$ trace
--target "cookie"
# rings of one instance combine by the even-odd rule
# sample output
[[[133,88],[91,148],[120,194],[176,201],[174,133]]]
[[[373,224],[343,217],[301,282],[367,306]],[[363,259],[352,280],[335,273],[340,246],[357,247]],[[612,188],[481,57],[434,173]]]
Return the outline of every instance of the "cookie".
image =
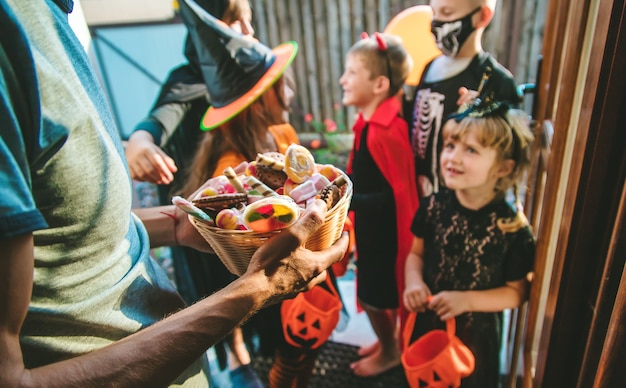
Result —
[[[207,213],[213,220],[221,210],[229,208],[237,208],[247,203],[248,195],[244,193],[235,193],[231,194],[224,194],[200,197],[192,200],[193,205]]]
[[[278,171],[283,171],[285,166],[285,155],[278,152],[266,152],[257,154],[256,162],[257,166],[261,165],[272,169]]]
[[[273,190],[275,190],[283,186],[287,176],[283,170],[285,157],[283,154],[276,152],[267,152],[262,154],[257,154],[256,165],[256,175],[259,180]]]
[[[331,184],[324,188],[319,194],[319,198],[326,202],[327,209],[329,210],[333,208],[339,201],[341,197],[341,189],[334,184]]]

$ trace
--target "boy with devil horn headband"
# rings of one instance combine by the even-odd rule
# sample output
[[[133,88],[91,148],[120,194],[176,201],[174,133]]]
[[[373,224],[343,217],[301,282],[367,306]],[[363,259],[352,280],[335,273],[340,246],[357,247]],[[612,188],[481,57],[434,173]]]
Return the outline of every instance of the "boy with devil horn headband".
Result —
[[[396,314],[400,305],[399,295],[404,286],[402,273],[406,256],[410,250],[411,237],[409,228],[412,214],[418,207],[412,154],[407,135],[407,125],[401,116],[401,103],[399,94],[411,67],[411,60],[402,46],[400,39],[390,35],[376,33],[371,37],[363,34],[363,39],[355,43],[347,53],[345,71],[339,80],[343,90],[343,104],[356,106],[360,112],[353,128],[355,135],[353,150],[350,155],[347,169],[354,184],[354,191],[351,207],[355,215],[355,232],[358,257],[357,299],[366,312],[379,342],[360,351],[363,358],[350,365],[356,374],[362,376],[376,375],[400,364],[400,352],[396,336]],[[399,312],[404,316],[402,307]]]

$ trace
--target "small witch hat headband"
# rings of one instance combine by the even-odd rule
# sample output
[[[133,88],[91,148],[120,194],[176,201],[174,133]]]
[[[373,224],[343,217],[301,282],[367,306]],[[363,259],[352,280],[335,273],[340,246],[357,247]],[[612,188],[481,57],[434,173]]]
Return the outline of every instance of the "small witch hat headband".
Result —
[[[211,100],[211,105],[202,120],[201,125],[202,130],[210,130],[228,121],[250,105],[275,83],[295,57],[299,46],[294,42],[287,42],[271,49],[256,40],[238,33],[216,18],[192,0],[181,0],[180,5],[181,14],[188,28],[190,37],[197,51],[200,68]]]
[[[486,67],[477,91],[478,95],[472,103],[462,105],[457,112],[450,115],[448,119],[454,119],[457,123],[467,117],[482,118],[482,117],[499,116],[508,122],[506,116],[509,109],[509,105],[501,101],[496,101],[493,96],[494,94],[490,87],[489,83],[492,71],[491,67]]]
[[[511,125],[507,117],[510,107],[505,102],[497,101],[493,98],[493,91],[489,87],[489,81],[492,71],[491,67],[487,67],[479,85],[478,91],[479,95],[472,104],[463,104],[456,113],[450,115],[448,119],[453,119],[458,123],[468,117],[475,118],[498,117],[504,120],[507,128],[511,131],[512,139],[512,160],[518,161],[521,150],[519,145],[522,144],[516,131]]]

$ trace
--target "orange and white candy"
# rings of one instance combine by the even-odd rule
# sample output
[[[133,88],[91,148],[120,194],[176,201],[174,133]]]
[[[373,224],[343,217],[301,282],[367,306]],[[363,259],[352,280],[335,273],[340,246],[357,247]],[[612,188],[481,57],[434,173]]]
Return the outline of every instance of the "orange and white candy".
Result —
[[[316,171],[316,167],[314,158],[310,151],[305,147],[294,143],[288,147],[285,154],[284,171],[291,180],[296,183],[301,183],[309,179]]]

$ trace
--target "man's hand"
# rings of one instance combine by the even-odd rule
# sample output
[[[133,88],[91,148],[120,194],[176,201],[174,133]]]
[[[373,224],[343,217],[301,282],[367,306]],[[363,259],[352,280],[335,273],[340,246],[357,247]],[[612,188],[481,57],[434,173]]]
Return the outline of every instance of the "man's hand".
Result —
[[[126,157],[132,179],[157,184],[170,184],[173,180],[173,173],[177,171],[177,167],[173,159],[168,156],[162,149],[155,144],[152,135],[146,131],[140,130],[133,133],[130,137],[127,144],[125,152]]]
[[[326,212],[326,204],[320,200],[316,200],[305,212],[297,222],[269,240],[258,249],[253,256],[246,272],[242,277],[256,278],[271,296],[266,305],[275,303],[283,299],[292,297],[298,293],[309,289],[325,280],[327,268],[342,258],[348,247],[349,241],[348,234],[344,232],[341,238],[333,245],[325,250],[315,252],[302,247],[307,239],[322,226]]]

